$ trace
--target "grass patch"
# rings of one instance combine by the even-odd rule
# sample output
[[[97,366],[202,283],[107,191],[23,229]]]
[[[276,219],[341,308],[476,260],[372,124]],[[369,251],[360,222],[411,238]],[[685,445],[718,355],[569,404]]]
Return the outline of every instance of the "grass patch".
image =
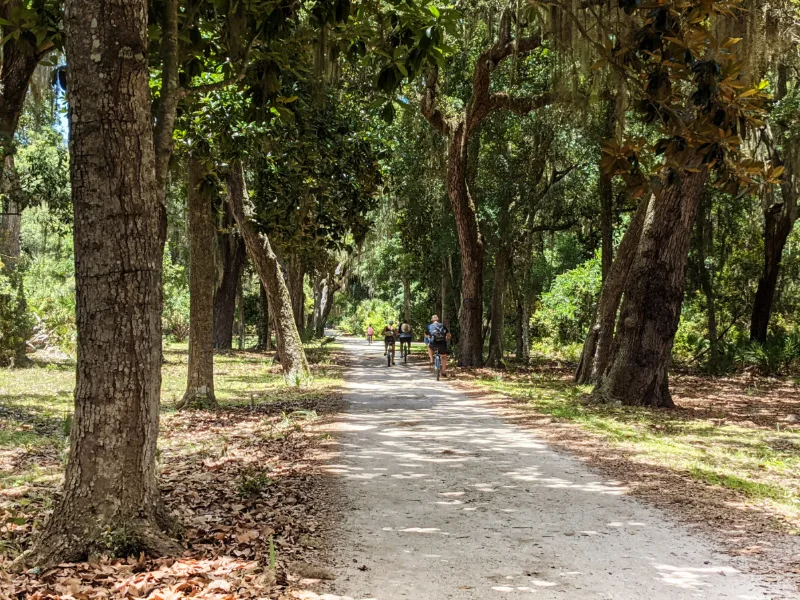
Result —
[[[32,368],[19,370],[0,369],[0,489],[32,484],[60,476],[68,443],[68,426],[73,410],[73,392],[75,384],[74,364],[38,365]],[[340,383],[341,371],[335,360],[336,351],[342,347],[328,339],[309,342],[306,347],[314,378],[311,384],[299,388],[286,385],[279,365],[274,362],[272,354],[243,351],[220,353],[215,356],[215,390],[217,398],[223,409],[242,407],[261,409],[274,406],[278,413],[314,409],[321,398],[334,395]],[[188,357],[186,343],[165,343],[162,373],[162,428],[168,428],[175,412],[175,406],[185,392]],[[208,440],[193,450],[201,454],[217,452],[219,448],[208,448]]]
[[[726,419],[724,405],[718,401],[704,413],[693,410],[655,410],[643,408],[601,405],[585,402],[589,387],[573,385],[562,373],[517,373],[511,374],[481,375],[475,382],[480,386],[521,401],[541,415],[547,415],[555,420],[572,423],[622,450],[628,460],[646,465],[652,465],[689,475],[699,481],[733,490],[748,498],[769,504],[778,513],[796,524],[800,519],[800,432],[782,427],[749,426]]]

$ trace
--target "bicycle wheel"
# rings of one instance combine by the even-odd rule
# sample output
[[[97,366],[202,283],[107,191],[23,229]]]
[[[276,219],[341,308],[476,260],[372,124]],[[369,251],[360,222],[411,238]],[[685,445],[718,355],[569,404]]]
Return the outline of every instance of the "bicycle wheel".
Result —
[[[404,363],[407,363],[407,360],[410,348],[410,344],[406,342],[405,346],[405,350],[403,356]]]
[[[441,369],[441,360],[440,356],[437,351],[435,355],[434,360],[434,365],[436,376],[437,381],[441,380],[440,379]]]
[[[391,346],[387,351],[386,355],[387,357],[387,366],[389,366],[389,368],[392,364],[392,353]]]

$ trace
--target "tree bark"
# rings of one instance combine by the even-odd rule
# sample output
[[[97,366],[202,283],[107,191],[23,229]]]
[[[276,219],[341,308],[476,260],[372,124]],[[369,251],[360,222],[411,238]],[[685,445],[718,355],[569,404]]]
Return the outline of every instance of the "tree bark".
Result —
[[[296,253],[292,253],[285,262],[286,268],[286,280],[291,300],[291,304],[295,322],[298,333],[302,336],[304,332],[305,322],[305,300],[304,281],[306,269],[301,258]]]
[[[192,156],[188,162],[187,225],[189,252],[190,327],[189,334],[187,388],[178,408],[211,409],[218,407],[214,389],[214,325],[213,321],[216,272],[214,258],[214,243],[216,230],[210,198],[203,188],[203,165]]]
[[[634,214],[620,244],[617,255],[602,286],[594,323],[587,336],[574,380],[579,384],[598,383],[604,373],[609,360],[614,336],[614,327],[619,306],[637,250],[649,204],[653,200],[642,200]]]
[[[21,562],[43,566],[85,559],[90,552],[125,554],[146,551],[157,554],[177,549],[162,531],[166,521],[156,479],[156,443],[158,434],[161,369],[162,252],[160,210],[156,184],[147,56],[147,3],[143,0],[67,0],[65,14],[70,116],[70,144],[76,278],[76,316],[79,348],[75,394],[75,414],[70,435],[70,451],[62,494],[45,527]]]
[[[493,367],[500,367],[504,366],[503,358],[504,354],[503,342],[505,318],[505,295],[507,274],[510,257],[510,248],[503,246],[498,253],[496,259],[491,305],[491,327],[489,343],[489,350],[487,360],[487,365]]]
[[[263,284],[259,283],[260,297],[259,324],[259,332],[258,349],[264,351],[271,351],[271,334],[270,319],[271,319],[267,294]]]
[[[217,235],[221,272],[221,278],[215,292],[214,309],[214,348],[222,350],[232,350],[233,331],[235,318],[236,294],[238,283],[241,279],[247,259],[247,253],[244,241],[239,232],[233,230],[235,222],[227,202],[223,213],[222,232]]]
[[[679,323],[691,235],[702,193],[709,174],[693,157],[687,164],[688,168],[697,168],[698,172],[684,172],[680,177],[671,173],[662,177],[663,187],[650,203],[636,254],[626,283],[617,331],[614,342],[613,357],[601,382],[595,389],[596,398],[606,402],[620,401],[626,405],[661,407],[674,407],[668,387],[667,374],[674,337]]]
[[[602,280],[604,283],[610,271],[613,259],[613,188],[612,177],[602,169],[600,169],[598,184],[598,191],[600,199],[601,231],[601,256]],[[605,139],[613,138],[616,125],[616,101],[610,96],[607,100],[603,126]]]
[[[483,339],[482,332],[483,310],[483,283],[484,241],[479,229],[475,205],[470,195],[466,182],[466,175],[468,140],[466,136],[466,125],[462,122],[456,126],[448,145],[447,187],[456,223],[461,258],[462,298],[459,314],[459,331],[458,354],[459,364],[463,366],[480,366],[483,362]]]
[[[310,379],[310,372],[300,336],[297,329],[288,290],[275,254],[266,235],[256,233],[245,211],[244,201],[247,196],[243,168],[241,162],[233,162],[228,180],[228,198],[235,218],[246,244],[249,255],[263,286],[266,288],[273,320],[276,326],[277,349],[286,381],[292,384],[300,384]]]

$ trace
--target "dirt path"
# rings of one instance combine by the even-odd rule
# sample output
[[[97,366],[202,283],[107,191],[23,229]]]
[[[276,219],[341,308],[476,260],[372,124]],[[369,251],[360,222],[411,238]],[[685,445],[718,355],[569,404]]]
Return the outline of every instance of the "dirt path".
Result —
[[[687,598],[765,599],[797,597],[791,591],[737,571],[729,557],[714,551],[708,543],[668,520],[663,514],[628,497],[618,483],[601,480],[576,460],[550,450],[534,434],[503,421],[492,409],[468,399],[444,381],[436,382],[424,364],[386,366],[381,346],[344,340],[355,365],[346,376],[347,413],[333,427],[340,454],[331,461],[328,470],[341,476],[347,504],[336,547],[337,578],[326,598],[439,600],[536,596],[540,598],[675,600]]]

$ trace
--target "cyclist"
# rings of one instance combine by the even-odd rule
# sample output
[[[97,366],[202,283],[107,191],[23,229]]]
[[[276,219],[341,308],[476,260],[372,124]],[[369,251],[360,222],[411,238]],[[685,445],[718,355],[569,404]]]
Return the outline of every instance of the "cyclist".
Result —
[[[384,337],[384,343],[385,349],[384,356],[386,356],[391,345],[393,357],[394,356],[396,331],[394,327],[394,321],[389,321],[387,325],[383,328],[382,334]],[[394,364],[394,357],[392,361]]]
[[[411,325],[407,321],[403,321],[399,329],[399,337],[401,348],[401,354],[403,354],[404,345],[405,343],[405,352],[407,355],[410,350],[411,343],[413,335],[413,331]]]
[[[428,350],[431,363],[433,363],[434,351],[438,350],[441,360],[441,373],[445,374],[447,370],[447,361],[449,353],[448,343],[451,338],[449,331],[445,325],[440,322],[437,315],[431,316],[431,322],[426,329],[426,333],[430,340],[430,344]]]
[[[374,333],[374,329],[371,324],[370,324],[367,330],[367,337],[369,345],[371,345],[373,340]]]

